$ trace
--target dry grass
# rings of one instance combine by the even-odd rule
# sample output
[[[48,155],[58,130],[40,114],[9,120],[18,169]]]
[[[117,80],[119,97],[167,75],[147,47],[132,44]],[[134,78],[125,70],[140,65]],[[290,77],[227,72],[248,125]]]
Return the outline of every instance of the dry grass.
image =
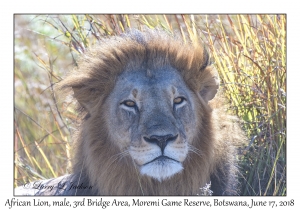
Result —
[[[60,80],[67,71],[75,65],[78,56],[104,36],[118,35],[128,28],[160,27],[172,33],[178,32],[186,42],[200,38],[208,47],[211,52],[212,58],[222,80],[222,87],[229,103],[228,109],[242,119],[244,128],[249,138],[249,145],[241,151],[241,195],[286,195],[286,15],[152,15],[58,15],[29,16],[15,15],[15,22],[15,160],[15,185],[43,178],[56,177],[67,173],[70,168],[70,147],[72,143],[71,136],[77,116],[73,106],[66,101],[59,101],[53,90],[53,85]]]

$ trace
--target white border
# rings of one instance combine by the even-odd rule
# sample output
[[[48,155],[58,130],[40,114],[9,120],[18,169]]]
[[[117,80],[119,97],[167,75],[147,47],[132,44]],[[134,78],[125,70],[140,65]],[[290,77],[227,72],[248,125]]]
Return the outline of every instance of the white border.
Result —
[[[1,27],[0,37],[1,46],[0,55],[1,65],[1,103],[0,116],[2,116],[0,130],[1,128],[1,150],[0,154],[1,166],[1,178],[2,178],[0,194],[0,206],[4,206],[5,200],[13,197],[13,137],[13,61],[13,14],[18,13],[215,13],[287,13],[287,26],[288,48],[287,52],[288,58],[288,82],[287,131],[287,158],[288,162],[287,167],[287,197],[255,197],[260,200],[285,200],[296,199],[294,209],[299,209],[299,180],[296,175],[300,174],[299,165],[299,140],[297,136],[299,128],[299,112],[295,109],[299,108],[298,92],[299,65],[295,62],[299,62],[298,48],[299,50],[299,17],[297,9],[299,7],[291,1],[267,0],[237,1],[239,0],[229,1],[220,0],[208,1],[160,1],[156,0],[148,1],[99,1],[92,1],[88,0],[82,1],[61,1],[56,0],[46,1],[26,0],[28,1],[10,1],[1,7],[0,25]],[[251,197],[229,197],[228,200],[246,200],[251,199]],[[141,197],[141,199],[155,200],[157,197]],[[173,200],[183,199],[179,197],[168,197]],[[77,199],[73,197],[67,197],[70,202]],[[125,200],[130,198],[122,197],[116,197],[120,200]],[[34,198],[22,198],[22,200],[31,200]],[[48,197],[47,200],[54,200],[54,197]],[[114,197],[105,197],[106,200],[110,200]],[[197,199],[194,196],[190,199]],[[212,200],[214,198],[204,198]],[[270,207],[263,209],[272,209]]]

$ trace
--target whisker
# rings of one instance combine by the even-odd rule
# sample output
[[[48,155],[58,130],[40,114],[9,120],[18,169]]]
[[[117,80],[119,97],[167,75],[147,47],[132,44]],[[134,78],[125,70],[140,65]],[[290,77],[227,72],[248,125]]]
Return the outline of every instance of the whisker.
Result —
[[[139,183],[142,194],[144,196],[143,188],[141,182],[138,170],[136,167],[136,165],[133,158],[131,157],[133,164],[135,168],[136,173]]]
[[[200,157],[202,157],[202,151],[193,146],[194,145],[188,144],[188,150],[196,154]]]
[[[126,151],[123,151],[110,157],[108,161],[109,162],[113,157],[114,159],[113,160],[108,167],[109,167],[115,162],[118,160],[119,161],[125,157],[125,156],[129,155],[129,151],[128,150],[124,150]]]

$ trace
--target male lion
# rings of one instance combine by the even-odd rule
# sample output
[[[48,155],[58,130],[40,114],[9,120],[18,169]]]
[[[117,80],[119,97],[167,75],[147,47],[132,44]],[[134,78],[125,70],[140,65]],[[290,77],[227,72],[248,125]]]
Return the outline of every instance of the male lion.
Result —
[[[74,97],[83,109],[85,113],[75,139],[75,149],[73,174],[32,184],[36,189],[25,193],[40,195],[197,195],[202,187],[211,182],[211,189],[214,195],[237,195],[237,177],[236,148],[245,138],[235,118],[226,114],[219,98],[215,97],[219,86],[218,72],[210,65],[208,53],[199,43],[185,44],[180,39],[172,37],[164,32],[157,30],[147,30],[143,32],[135,30],[127,33],[104,40],[97,46],[81,57],[78,68],[57,85],[59,89],[73,91]]]

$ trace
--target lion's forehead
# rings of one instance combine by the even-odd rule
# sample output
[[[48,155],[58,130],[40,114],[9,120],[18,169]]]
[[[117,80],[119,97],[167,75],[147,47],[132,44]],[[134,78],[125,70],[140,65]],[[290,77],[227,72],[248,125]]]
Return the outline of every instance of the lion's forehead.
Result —
[[[175,69],[169,66],[165,66],[167,67],[163,67],[156,69],[141,69],[124,71],[118,78],[115,87],[115,92],[122,94],[126,94],[133,89],[137,90],[141,94],[154,94],[159,96],[162,91],[168,92],[172,91],[171,87],[175,87],[175,91],[179,91],[179,92],[188,94],[189,90],[182,77],[180,73]]]

